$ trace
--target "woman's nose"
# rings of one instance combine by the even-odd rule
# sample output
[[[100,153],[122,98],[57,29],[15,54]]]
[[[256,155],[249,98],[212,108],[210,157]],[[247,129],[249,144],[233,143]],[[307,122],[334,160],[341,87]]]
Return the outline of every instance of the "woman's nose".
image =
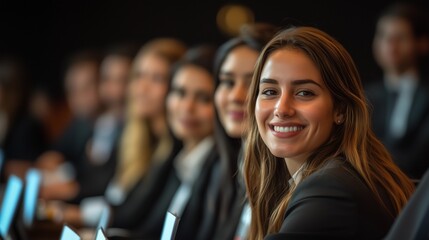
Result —
[[[279,118],[285,118],[293,116],[295,113],[295,109],[293,105],[293,99],[288,95],[290,94],[282,94],[281,96],[276,103],[274,111],[274,115]]]
[[[244,103],[246,99],[247,95],[247,90],[240,81],[237,81],[233,88],[232,89],[228,97],[230,101],[236,102],[239,103]]]

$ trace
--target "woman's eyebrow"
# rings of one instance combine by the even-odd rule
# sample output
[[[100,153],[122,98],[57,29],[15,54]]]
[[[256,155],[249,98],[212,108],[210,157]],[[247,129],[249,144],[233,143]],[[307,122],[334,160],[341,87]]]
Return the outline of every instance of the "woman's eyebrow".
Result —
[[[271,84],[278,84],[278,81],[274,79],[268,78],[263,78],[260,80],[260,84],[266,83]]]
[[[291,85],[297,86],[296,85],[310,84],[314,84],[321,88],[323,87],[320,84],[313,80],[309,79],[301,79],[299,80],[293,80],[291,83]]]
[[[321,88],[323,87],[320,84],[313,80],[309,79],[297,79],[299,80],[295,80],[291,81],[291,85],[294,86],[308,84],[312,84],[316,85]],[[265,84],[263,83],[270,84],[278,84],[278,81],[274,79],[268,78],[262,78],[260,82],[260,84]]]
[[[230,71],[222,71],[218,74],[220,75],[227,76],[234,76],[234,73]]]

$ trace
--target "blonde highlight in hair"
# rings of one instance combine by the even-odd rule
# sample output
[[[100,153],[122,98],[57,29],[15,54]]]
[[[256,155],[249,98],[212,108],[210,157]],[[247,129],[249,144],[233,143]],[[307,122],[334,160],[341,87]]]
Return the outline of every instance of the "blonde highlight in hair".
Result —
[[[332,159],[340,157],[348,161],[362,177],[382,206],[389,210],[392,216],[396,216],[407,201],[413,190],[413,185],[401,170],[395,165],[386,149],[371,130],[370,117],[361,81],[357,70],[351,57],[341,44],[327,34],[317,29],[309,27],[299,27],[284,30],[275,36],[264,49],[258,59],[250,88],[248,106],[249,117],[245,156],[244,172],[249,201],[252,211],[252,218],[249,235],[250,239],[262,239],[268,234],[278,232],[284,219],[284,215],[295,187],[290,187],[287,182],[290,176],[284,160],[274,157],[264,143],[258,130],[255,114],[255,105],[259,92],[259,83],[262,70],[266,61],[273,52],[282,49],[288,48],[300,51],[308,56],[318,68],[323,80],[333,99],[335,109],[344,115],[343,123],[334,127],[330,139],[311,154],[306,164],[306,169],[303,173],[303,179],[320,169],[323,164]],[[387,199],[382,199],[380,190],[385,192]]]

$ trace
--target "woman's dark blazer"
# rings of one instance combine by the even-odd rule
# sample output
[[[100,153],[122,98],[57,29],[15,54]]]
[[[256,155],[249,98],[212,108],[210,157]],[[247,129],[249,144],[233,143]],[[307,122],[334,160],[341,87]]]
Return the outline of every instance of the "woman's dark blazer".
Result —
[[[343,160],[332,160],[328,164],[300,182],[291,198],[289,205],[286,211],[284,221],[278,234],[274,234],[265,238],[268,240],[291,239],[381,239],[385,236],[393,222],[394,218],[385,207],[378,202],[372,192],[360,176],[349,163]],[[391,204],[385,204],[391,207]],[[386,197],[382,198],[387,201]]]
[[[167,211],[173,197],[181,183],[174,168],[174,159],[178,152],[176,148],[173,154],[161,165],[154,168],[148,175],[134,190],[128,197],[122,206],[114,207],[114,213],[112,227],[123,228],[127,229],[131,231],[132,239],[159,239],[160,237]],[[199,225],[202,221],[203,215],[204,199],[206,198],[208,181],[211,177],[212,168],[219,158],[217,149],[215,146],[211,151],[202,168],[201,172],[192,189],[191,196],[180,220],[176,236],[176,239],[195,239]]]
[[[153,165],[146,176],[139,181],[134,188],[130,191],[125,200],[121,205],[111,207],[113,210],[113,215],[112,222],[110,227],[117,228],[121,228],[130,230],[138,228],[141,222],[145,221],[147,219],[148,215],[163,193],[169,193],[176,190],[178,185],[169,187],[174,189],[168,189],[167,182],[173,182],[170,185],[174,184],[174,179],[169,179],[169,176],[174,172],[173,163],[174,159],[180,150],[182,146],[180,142],[174,141],[172,150],[169,156],[165,161]]]

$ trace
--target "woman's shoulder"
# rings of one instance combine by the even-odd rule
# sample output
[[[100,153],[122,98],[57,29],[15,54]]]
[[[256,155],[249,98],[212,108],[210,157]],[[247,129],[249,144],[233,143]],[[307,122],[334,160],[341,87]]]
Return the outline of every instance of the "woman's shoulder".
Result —
[[[295,193],[301,193],[303,192],[309,194],[325,193],[326,194],[341,193],[342,195],[347,194],[352,194],[356,192],[361,192],[366,193],[371,190],[367,186],[363,179],[360,175],[353,167],[350,163],[343,159],[334,159],[331,160],[319,169],[304,179],[302,181],[297,187]]]
[[[286,236],[293,234],[297,234],[305,239],[319,238],[325,236],[331,239],[339,237],[345,239],[357,238],[360,239],[380,239],[386,232],[392,221],[392,219],[383,207],[379,203],[370,189],[356,170],[346,160],[333,160],[301,181],[297,186],[291,198],[286,211],[284,221],[282,226],[280,232]]]

